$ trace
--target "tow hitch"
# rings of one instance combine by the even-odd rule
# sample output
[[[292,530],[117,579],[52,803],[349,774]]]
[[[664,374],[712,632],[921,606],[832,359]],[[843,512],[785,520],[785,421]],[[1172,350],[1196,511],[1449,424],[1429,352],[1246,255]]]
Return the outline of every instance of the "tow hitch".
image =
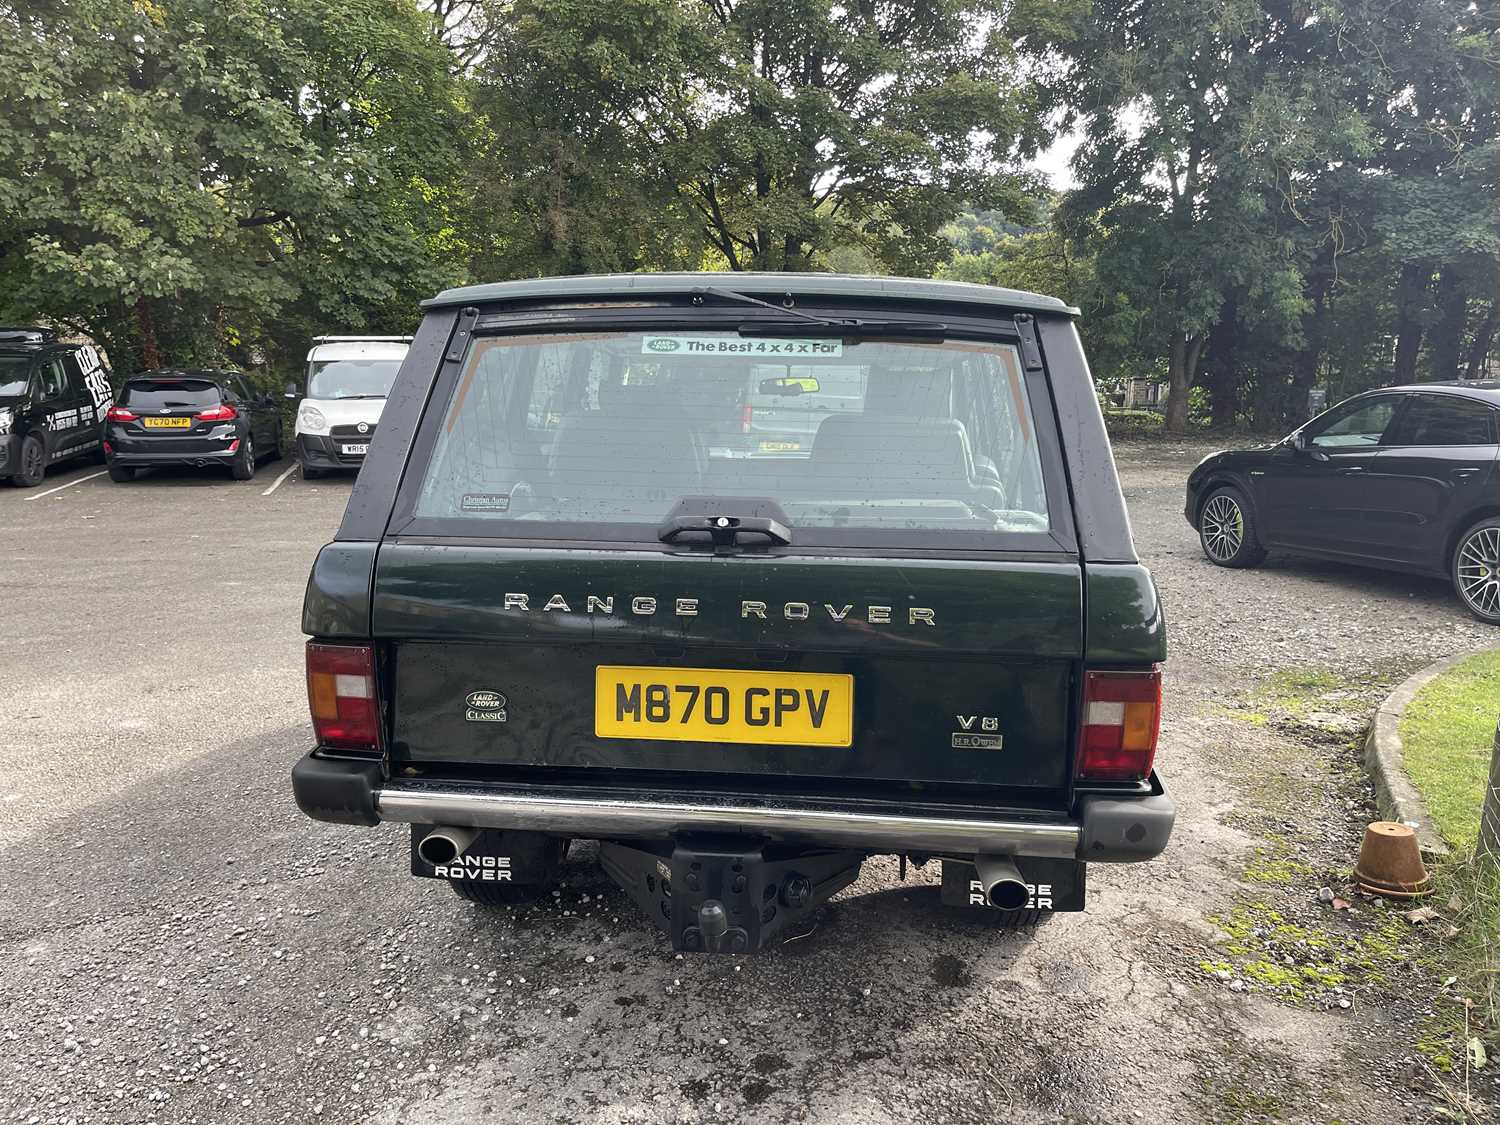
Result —
[[[750,953],[761,949],[857,878],[866,853],[854,851],[797,852],[732,837],[684,837],[657,850],[606,841],[601,846],[601,866],[647,914],[666,929],[676,950],[700,952]]]

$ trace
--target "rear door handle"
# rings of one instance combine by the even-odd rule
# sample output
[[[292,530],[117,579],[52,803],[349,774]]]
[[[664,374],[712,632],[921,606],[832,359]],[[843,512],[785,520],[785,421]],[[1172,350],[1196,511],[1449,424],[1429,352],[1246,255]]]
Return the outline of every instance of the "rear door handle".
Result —
[[[1472,477],[1476,475],[1482,471],[1480,467],[1463,467],[1452,470],[1452,475],[1457,478],[1464,479]]]
[[[1338,469],[1339,475],[1352,475],[1364,473],[1366,471],[1364,466],[1349,466]]]

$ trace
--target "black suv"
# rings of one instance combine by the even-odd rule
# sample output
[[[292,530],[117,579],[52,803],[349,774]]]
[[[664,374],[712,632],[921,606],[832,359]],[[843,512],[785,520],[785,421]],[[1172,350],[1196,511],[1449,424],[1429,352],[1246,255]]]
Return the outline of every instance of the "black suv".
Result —
[[[293,770],[294,794],[309,816],[344,823],[410,822],[412,871],[485,906],[511,901],[555,881],[570,838],[599,839],[601,866],[681,950],[745,952],[778,942],[879,853],[942,864],[942,901],[1017,918],[1084,908],[1086,864],[1148,860],[1166,846],[1174,811],[1154,771],[1166,636],[1154,584],[1136,557],[1097,399],[1069,308],[1055,299],[982,285],[788,273],[553,278],[460,289],[432,301],[392,391],[335,541],[317,556],[303,608],[315,748]],[[719,443],[727,399],[704,388],[752,386],[778,402],[771,455],[743,456]]]
[[[106,415],[105,451],[111,478],[118,482],[130,481],[139,469],[167,465],[226,466],[235,480],[252,479],[259,458],[282,456],[282,428],[278,398],[255,390],[241,372],[209,369],[171,369],[133,375],[122,389],[119,401]]]
[[[0,480],[8,478],[14,486],[31,487],[41,483],[49,466],[83,455],[97,455],[100,449],[100,425],[113,399],[109,373],[96,349],[92,345],[60,343],[52,329],[28,327],[0,329]]]
[[[1209,560],[1219,566],[1240,568],[1258,565],[1272,548],[1392,569],[1449,578],[1468,611],[1488,623],[1500,624],[1500,478],[1495,471],[1500,444],[1500,382],[1395,386],[1358,395],[1323,413],[1271,447],[1213,453],[1189,475],[1185,511]]]

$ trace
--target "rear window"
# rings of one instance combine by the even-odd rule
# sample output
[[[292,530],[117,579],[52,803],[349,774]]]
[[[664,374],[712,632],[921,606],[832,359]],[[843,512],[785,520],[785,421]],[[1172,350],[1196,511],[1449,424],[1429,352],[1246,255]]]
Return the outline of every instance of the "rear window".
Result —
[[[0,398],[13,398],[23,396],[27,390],[32,359],[28,356],[10,356],[0,355]]]
[[[221,402],[221,391],[217,385],[208,381],[194,380],[135,382],[127,383],[122,393],[121,404],[144,411],[155,410],[194,409],[213,406]]]
[[[513,527],[509,534],[547,534],[535,525],[657,525],[686,497],[775,500],[796,529],[838,529],[1046,533],[1050,522],[1035,427],[1018,351],[1008,343],[920,343],[743,337],[724,333],[676,334],[626,332],[475,339],[456,385],[439,418],[435,444],[416,498],[414,516]]]

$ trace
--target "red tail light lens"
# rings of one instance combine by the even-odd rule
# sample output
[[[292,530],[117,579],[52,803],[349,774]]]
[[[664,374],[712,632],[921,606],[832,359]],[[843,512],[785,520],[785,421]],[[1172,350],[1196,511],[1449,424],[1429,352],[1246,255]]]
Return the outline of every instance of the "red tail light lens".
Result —
[[[306,672],[311,716],[318,744],[329,747],[376,752],[380,751],[379,716],[375,687],[373,648],[368,645],[343,645],[309,642],[306,647]]]
[[[751,432],[753,417],[753,406],[747,402],[742,408],[742,415],[741,419],[742,433],[747,434]]]
[[[232,405],[226,404],[220,404],[197,413],[196,419],[200,421],[229,421],[238,417],[238,413]]]
[[[119,406],[111,406],[106,413],[106,421],[115,422],[121,422],[137,420],[137,415],[131,411]]]
[[[1160,668],[1142,672],[1090,671],[1085,673],[1083,718],[1077,758],[1077,775],[1080,780],[1145,780],[1151,773],[1159,735],[1162,679]]]

